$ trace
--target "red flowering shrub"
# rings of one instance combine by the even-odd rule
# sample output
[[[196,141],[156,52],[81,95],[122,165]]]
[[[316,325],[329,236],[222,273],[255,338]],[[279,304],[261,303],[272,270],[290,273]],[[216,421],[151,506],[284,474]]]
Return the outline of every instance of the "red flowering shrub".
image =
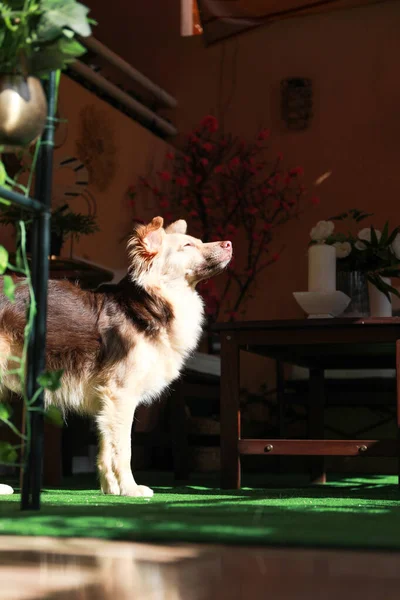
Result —
[[[141,177],[140,184],[157,197],[160,209],[170,208],[169,218],[181,218],[189,215],[191,233],[206,241],[231,239],[235,247],[235,239],[241,237],[235,257],[228,269],[222,287],[217,287],[220,283],[204,283],[200,288],[205,298],[208,312],[216,318],[234,318],[242,312],[245,301],[249,297],[260,272],[279,259],[279,252],[270,249],[276,229],[301,213],[300,201],[306,189],[298,182],[303,173],[302,166],[285,171],[282,166],[282,154],[270,161],[265,158],[266,147],[264,143],[270,136],[269,129],[261,129],[250,143],[228,135],[220,134],[218,120],[212,115],[204,117],[197,128],[187,136],[181,152],[167,153],[167,170],[159,172],[156,177],[156,186]],[[317,204],[319,199],[313,198],[312,203]],[[163,209],[162,215],[168,219]]]

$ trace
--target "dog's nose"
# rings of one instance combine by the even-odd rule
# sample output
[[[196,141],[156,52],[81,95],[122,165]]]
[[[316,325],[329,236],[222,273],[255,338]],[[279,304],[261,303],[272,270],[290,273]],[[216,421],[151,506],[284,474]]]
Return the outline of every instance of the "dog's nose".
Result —
[[[222,241],[224,242],[220,242],[222,243],[220,244],[222,248],[226,249],[230,249],[232,248],[232,244],[231,241]]]

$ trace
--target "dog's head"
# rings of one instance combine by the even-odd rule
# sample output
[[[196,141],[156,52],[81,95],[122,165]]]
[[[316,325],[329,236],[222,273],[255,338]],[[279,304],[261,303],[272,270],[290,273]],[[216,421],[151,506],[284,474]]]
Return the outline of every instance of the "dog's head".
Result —
[[[186,234],[187,224],[184,220],[175,221],[164,230],[162,217],[156,217],[148,225],[139,225],[130,240],[128,246],[130,261],[130,274],[133,279],[142,284],[150,283],[159,280],[167,283],[181,280],[185,280],[190,286],[194,286],[199,282],[221,272],[229,263],[232,257],[232,245],[230,241],[221,241],[209,243],[204,243],[200,240]]]

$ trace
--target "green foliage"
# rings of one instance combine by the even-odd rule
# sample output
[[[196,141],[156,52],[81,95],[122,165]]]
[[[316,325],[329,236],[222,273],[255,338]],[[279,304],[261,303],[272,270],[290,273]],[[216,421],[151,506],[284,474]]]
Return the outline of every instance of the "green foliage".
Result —
[[[7,421],[11,416],[11,408],[9,405],[2,403],[0,403],[0,420],[3,421]]]
[[[0,73],[28,73],[39,76],[43,76],[53,70],[64,69],[74,60],[86,52],[85,48],[77,40],[75,36],[88,37],[91,33],[90,21],[88,17],[89,8],[75,0],[27,0],[23,1],[11,0],[3,0],[0,4]]]
[[[2,274],[6,271],[8,264],[8,253],[6,249],[2,246],[0,246],[0,274]]]
[[[8,442],[0,441],[0,464],[12,464],[16,462],[17,458],[17,452],[15,448]]]
[[[64,422],[63,419],[61,412],[58,408],[54,406],[50,406],[45,412],[45,418],[54,425],[59,426],[57,427],[62,427]]]
[[[63,370],[62,370],[51,371],[53,372],[47,371],[43,372],[37,379],[40,386],[48,390],[53,392],[57,390],[61,387],[61,379],[63,374]]]
[[[52,211],[51,226],[51,231],[63,237],[71,234],[77,238],[82,235],[90,235],[98,231],[99,229],[94,216],[77,213],[71,211],[68,204],[62,206]],[[31,217],[29,212],[14,205],[8,206],[0,206],[0,224],[16,226],[20,220],[25,220],[28,232],[32,222]]]
[[[3,292],[11,302],[15,302],[15,294],[16,286],[11,276],[7,275],[5,275],[3,279]]]

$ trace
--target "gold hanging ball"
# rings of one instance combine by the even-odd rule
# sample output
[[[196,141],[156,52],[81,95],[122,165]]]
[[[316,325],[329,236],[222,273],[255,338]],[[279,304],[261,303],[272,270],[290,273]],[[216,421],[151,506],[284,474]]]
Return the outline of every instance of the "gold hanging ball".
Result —
[[[27,146],[34,140],[42,134],[45,125],[47,110],[47,102],[41,82],[37,77],[5,74],[0,76],[0,145],[10,151]]]

